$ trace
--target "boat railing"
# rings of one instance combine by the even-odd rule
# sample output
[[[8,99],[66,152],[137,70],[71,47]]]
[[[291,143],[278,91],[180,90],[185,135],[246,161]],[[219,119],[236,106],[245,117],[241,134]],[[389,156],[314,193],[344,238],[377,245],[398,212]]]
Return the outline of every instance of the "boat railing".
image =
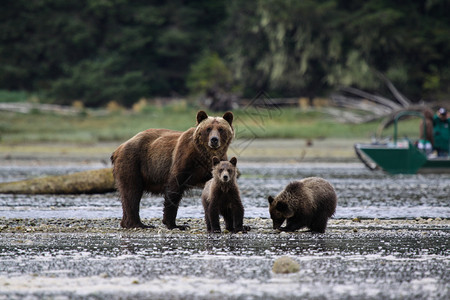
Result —
[[[398,134],[398,122],[400,118],[407,116],[414,116],[419,117],[422,119],[423,127],[424,131],[422,132],[426,133],[426,123],[424,115],[420,112],[412,111],[402,111],[397,114],[394,119],[394,136],[393,138],[394,146],[397,146]]]

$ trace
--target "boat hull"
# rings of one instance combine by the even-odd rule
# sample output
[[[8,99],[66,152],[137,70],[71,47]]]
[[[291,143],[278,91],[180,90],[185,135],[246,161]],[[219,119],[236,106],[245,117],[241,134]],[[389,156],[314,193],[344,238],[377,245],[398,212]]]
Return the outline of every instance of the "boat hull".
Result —
[[[389,174],[402,174],[431,173],[443,173],[450,172],[450,159],[428,159],[426,155],[415,147],[410,143],[397,145],[357,144],[355,146],[355,150],[362,161],[363,160],[368,158],[375,164]],[[367,165],[367,161],[363,161]]]

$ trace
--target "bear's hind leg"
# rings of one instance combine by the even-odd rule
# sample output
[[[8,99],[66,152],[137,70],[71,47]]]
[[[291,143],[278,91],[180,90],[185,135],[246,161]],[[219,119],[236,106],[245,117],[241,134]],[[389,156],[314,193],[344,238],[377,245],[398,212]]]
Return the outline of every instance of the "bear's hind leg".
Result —
[[[121,201],[122,201],[123,216],[121,222],[121,227],[126,228],[155,228],[152,226],[144,225],[141,221],[139,213],[140,206],[140,202],[143,194],[143,190],[142,185],[136,185],[133,187],[127,187],[127,189],[119,189]]]
[[[324,212],[315,216],[309,227],[311,231],[312,232],[321,233],[325,233],[325,232],[327,225],[328,217],[326,213]]]

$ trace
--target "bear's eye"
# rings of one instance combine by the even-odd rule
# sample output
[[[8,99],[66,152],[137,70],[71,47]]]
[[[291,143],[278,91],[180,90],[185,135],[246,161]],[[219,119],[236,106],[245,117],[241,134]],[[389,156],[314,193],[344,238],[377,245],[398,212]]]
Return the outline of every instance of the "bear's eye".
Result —
[[[222,168],[218,170],[220,171],[219,172],[221,173],[225,170]]]
[[[233,171],[231,169],[227,169],[228,173],[231,173]]]
[[[211,127],[207,127],[206,131],[207,129],[207,132],[211,132],[212,128]]]
[[[221,133],[224,131],[223,128],[219,128],[218,130],[220,134]]]

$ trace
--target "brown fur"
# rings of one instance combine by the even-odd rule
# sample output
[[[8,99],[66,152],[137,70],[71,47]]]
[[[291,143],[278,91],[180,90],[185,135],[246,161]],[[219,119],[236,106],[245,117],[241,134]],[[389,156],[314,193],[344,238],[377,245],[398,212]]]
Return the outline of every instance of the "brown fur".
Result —
[[[123,212],[121,226],[125,228],[146,227],[140,220],[139,210],[141,198],[144,192],[164,195],[164,210],[163,223],[170,229],[176,228],[185,229],[185,226],[176,226],[176,219],[178,206],[184,192],[195,186],[201,186],[212,177],[210,168],[214,155],[226,160],[226,153],[229,145],[234,135],[234,130],[232,126],[233,114],[229,111],[221,117],[208,117],[204,111],[198,111],[197,116],[197,125],[183,132],[164,129],[149,129],[139,133],[118,147],[110,157],[113,164],[113,173],[122,204]]]
[[[245,232],[247,230],[243,226],[244,209],[240,198],[240,194],[236,179],[237,171],[236,165],[237,161],[234,156],[230,161],[221,161],[218,157],[213,157],[213,178],[206,183],[201,197],[205,212],[205,219],[208,232],[220,233],[221,232],[219,220],[219,215],[223,215],[227,231],[235,233],[241,231]]]
[[[425,120],[425,123],[426,131],[424,134],[424,125],[423,120],[421,121],[419,129],[420,129],[420,138],[426,140],[430,142],[433,147],[434,145],[433,124],[433,112],[430,108],[425,108],[422,112],[424,116]]]
[[[328,220],[335,212],[337,201],[337,197],[333,187],[329,182],[321,178],[315,177],[310,177],[302,180],[289,183],[283,191],[274,198],[269,195],[269,210],[273,223],[273,228],[285,231],[294,231],[303,227],[307,227],[313,232],[324,233],[327,225]],[[286,219],[286,227],[281,226]]]

